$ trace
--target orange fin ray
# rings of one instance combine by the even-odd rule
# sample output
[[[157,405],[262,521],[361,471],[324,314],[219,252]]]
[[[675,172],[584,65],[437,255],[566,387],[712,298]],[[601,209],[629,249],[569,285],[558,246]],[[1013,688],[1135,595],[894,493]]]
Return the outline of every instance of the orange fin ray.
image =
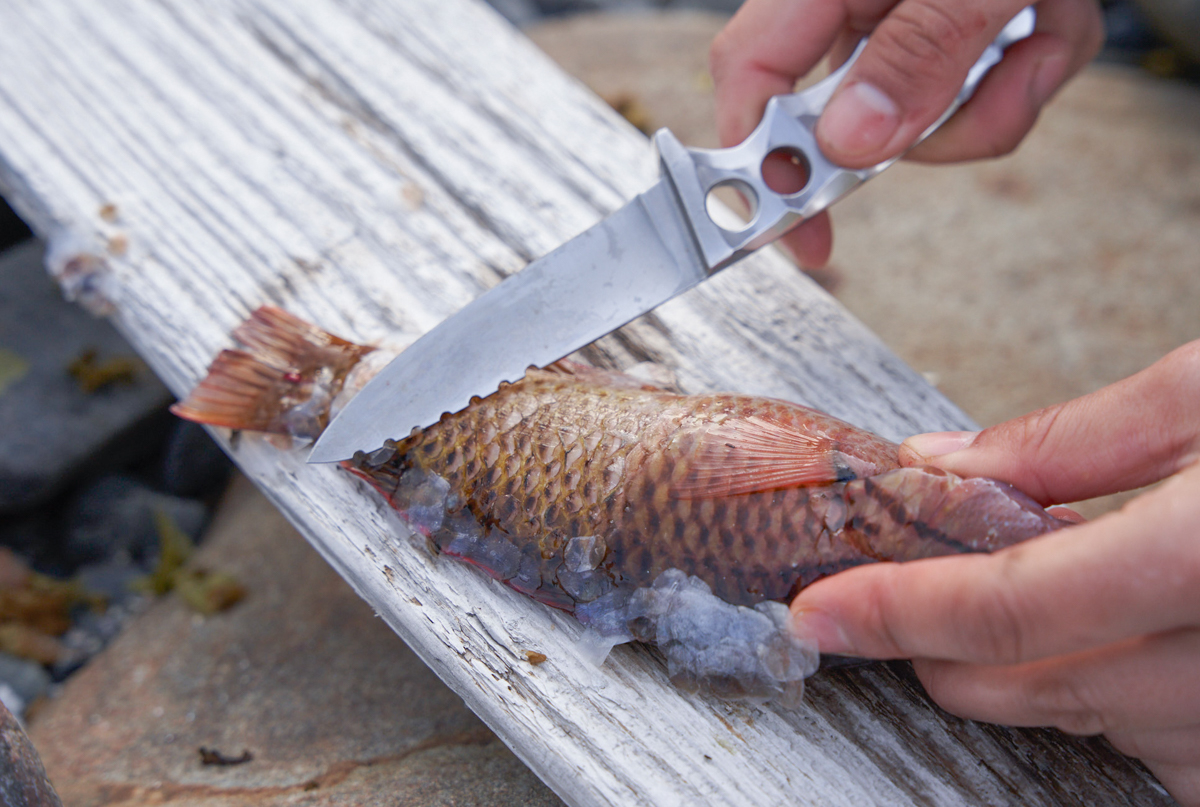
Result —
[[[836,449],[836,442],[823,433],[803,431],[757,415],[710,426],[688,459],[688,471],[685,477],[672,485],[672,497],[684,499],[711,498],[760,492],[802,486],[822,485],[853,478],[853,472]]]
[[[259,308],[234,331],[234,337],[245,349],[222,351],[210,365],[206,378],[182,401],[171,407],[172,412],[183,419],[235,429],[268,432],[312,439],[327,425],[331,402],[340,390],[348,373],[373,348],[357,345],[321,330],[280,309],[266,306]]]

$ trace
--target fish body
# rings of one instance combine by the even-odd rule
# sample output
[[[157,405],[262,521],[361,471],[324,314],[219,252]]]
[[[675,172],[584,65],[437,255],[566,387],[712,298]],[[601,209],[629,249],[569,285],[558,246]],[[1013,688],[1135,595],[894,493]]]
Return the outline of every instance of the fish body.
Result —
[[[464,560],[536,600],[572,613],[611,642],[637,639],[662,646],[677,682],[735,697],[798,697],[800,681],[816,667],[815,650],[789,633],[785,603],[813,580],[852,566],[880,560],[901,561],[957,552],[995,550],[1064,525],[1010,485],[986,479],[962,479],[935,468],[900,468],[897,445],[815,410],[780,400],[733,394],[681,395],[611,372],[562,361],[511,384],[432,425],[342,464],[376,488],[440,554]],[[248,349],[225,352],[177,413],[202,422],[313,437],[328,420],[329,408],[353,377],[368,350],[324,333],[276,309],[260,309],[235,335]]]

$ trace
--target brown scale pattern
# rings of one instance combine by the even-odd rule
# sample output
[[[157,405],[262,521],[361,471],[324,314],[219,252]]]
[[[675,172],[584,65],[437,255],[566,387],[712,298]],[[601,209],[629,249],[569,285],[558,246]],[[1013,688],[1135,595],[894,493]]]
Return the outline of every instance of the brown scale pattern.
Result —
[[[385,491],[405,468],[415,466],[444,477],[479,522],[504,531],[520,546],[535,540],[544,560],[560,560],[565,543],[573,536],[600,535],[609,549],[601,565],[619,586],[645,586],[664,570],[675,567],[705,579],[725,600],[739,604],[785,598],[814,578],[872,558],[842,538],[845,483],[724,496],[682,497],[676,491],[692,472],[700,438],[711,424],[760,415],[832,435],[838,448],[878,472],[897,467],[894,445],[812,410],[778,401],[734,395],[682,396],[651,388],[633,387],[627,377],[577,367],[572,372],[538,371],[397,444],[397,456],[382,468],[358,467]]]

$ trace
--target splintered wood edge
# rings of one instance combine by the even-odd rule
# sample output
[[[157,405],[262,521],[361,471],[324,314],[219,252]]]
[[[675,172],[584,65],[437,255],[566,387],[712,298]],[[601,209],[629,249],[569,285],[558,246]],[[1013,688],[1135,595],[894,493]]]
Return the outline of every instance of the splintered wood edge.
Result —
[[[93,310],[105,311],[178,395],[194,386],[235,325],[259,304],[274,303],[347,338],[375,343],[420,334],[501,278],[580,231],[650,184],[655,170],[646,139],[560,71],[490,10],[467,0],[218,0],[201,8],[184,2],[52,0],[0,7],[0,180],[11,203],[51,244],[50,269]],[[734,704],[677,692],[653,650],[623,646],[598,670],[574,652],[580,626],[461,565],[432,558],[385,505],[348,476],[247,435],[231,447],[228,433],[214,432],[240,466],[405,641],[567,802],[576,805],[738,803],[773,804],[1085,804],[1120,792],[1134,803],[1171,803],[1147,774],[1099,742],[960,722],[929,706],[911,680],[885,666],[812,680],[806,706],[793,712]],[[883,347],[866,329],[780,258],[767,250],[586,351],[592,361],[622,367],[650,358],[672,367],[687,391],[734,389],[806,402],[895,439],[920,430],[970,427],[965,417]],[[531,666],[527,650],[547,658]]]

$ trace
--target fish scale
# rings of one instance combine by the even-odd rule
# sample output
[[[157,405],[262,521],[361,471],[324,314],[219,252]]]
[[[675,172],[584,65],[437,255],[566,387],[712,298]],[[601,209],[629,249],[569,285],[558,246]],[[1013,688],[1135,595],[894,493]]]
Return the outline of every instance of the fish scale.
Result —
[[[898,472],[896,446],[821,413],[786,402],[736,395],[683,396],[651,388],[611,389],[597,386],[613,376],[576,366],[569,372],[531,371],[523,381],[507,386],[479,403],[395,444],[396,454],[383,466],[374,466],[361,455],[350,464],[387,495],[406,470],[414,468],[446,479],[463,512],[520,546],[535,544],[543,559],[559,563],[566,543],[574,536],[599,536],[608,550],[601,566],[616,588],[646,586],[664,572],[676,568],[707,583],[718,597],[737,606],[790,598],[801,586],[832,572],[881,558],[910,559],[972,548],[969,539],[947,539],[936,527],[936,513],[904,510],[905,495],[919,501],[923,486],[951,478],[935,471]],[[865,479],[721,496],[676,496],[675,491],[691,474],[710,424],[737,422],[754,416],[827,436],[835,449],[875,472]],[[570,611],[571,595],[546,574],[539,594]],[[610,438],[615,432],[640,435],[637,443]],[[667,447],[647,452],[646,445]],[[496,424],[512,425],[503,433]]]

